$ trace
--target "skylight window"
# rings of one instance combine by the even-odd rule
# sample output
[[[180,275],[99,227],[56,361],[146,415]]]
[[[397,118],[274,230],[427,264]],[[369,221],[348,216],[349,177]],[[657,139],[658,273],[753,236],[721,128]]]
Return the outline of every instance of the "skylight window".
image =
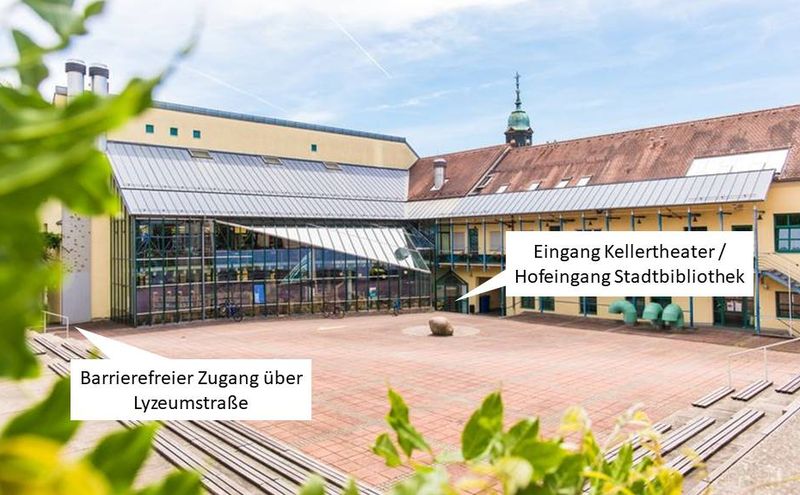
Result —
[[[326,169],[330,171],[338,171],[342,170],[341,166],[339,163],[333,162],[329,162],[325,161],[327,162],[322,162]]]
[[[507,190],[509,185],[508,184],[504,184],[504,185],[499,186],[497,190],[494,192],[499,193],[503,193]]]
[[[282,165],[282,163],[279,158],[272,156],[264,155],[260,155],[261,160],[267,165]]]
[[[532,191],[537,190],[541,183],[541,181],[534,181],[530,183],[527,189],[528,191]]]
[[[555,188],[566,188],[569,183],[571,179],[572,178],[566,178],[559,181]]]
[[[781,173],[787,158],[789,149],[777,149],[775,150],[735,154],[729,155],[699,158],[695,158],[692,162],[686,174],[688,176],[704,175],[773,169],[777,173]]]
[[[201,149],[188,149],[188,151],[191,157],[195,158],[206,159],[212,159],[214,158],[210,155],[209,151]]]
[[[587,185],[590,181],[591,180],[591,176],[583,176],[585,177],[581,177],[576,184],[576,186],[583,186]]]
[[[483,189],[490,183],[494,176],[493,174],[490,174],[486,176],[475,186],[476,191],[477,190],[481,190]]]

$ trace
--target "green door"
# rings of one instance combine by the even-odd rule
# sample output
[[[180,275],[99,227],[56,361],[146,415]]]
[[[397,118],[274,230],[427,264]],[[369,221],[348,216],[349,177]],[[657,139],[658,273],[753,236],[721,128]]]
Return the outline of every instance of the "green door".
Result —
[[[713,297],[714,318],[713,321],[714,325],[736,328],[753,328],[754,324],[754,311],[753,298],[749,297]]]

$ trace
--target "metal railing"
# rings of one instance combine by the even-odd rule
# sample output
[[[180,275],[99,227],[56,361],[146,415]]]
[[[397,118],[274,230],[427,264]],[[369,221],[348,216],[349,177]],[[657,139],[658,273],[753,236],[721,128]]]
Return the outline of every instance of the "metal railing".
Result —
[[[763,374],[763,378],[765,381],[769,381],[769,361],[767,351],[770,349],[783,345],[800,341],[800,337],[788,340],[786,340],[766,345],[731,353],[727,357],[727,366],[728,386],[732,388],[733,376],[733,358],[751,353],[760,352],[762,353],[761,362],[762,360]]]
[[[69,317],[65,315],[57,313],[46,311],[42,311],[43,315],[42,322],[42,332],[46,334],[48,329],[48,316],[53,316],[58,317],[60,322],[64,321],[65,335],[66,339],[69,339],[69,330],[70,326],[69,321]],[[60,324],[56,329],[61,327]]]

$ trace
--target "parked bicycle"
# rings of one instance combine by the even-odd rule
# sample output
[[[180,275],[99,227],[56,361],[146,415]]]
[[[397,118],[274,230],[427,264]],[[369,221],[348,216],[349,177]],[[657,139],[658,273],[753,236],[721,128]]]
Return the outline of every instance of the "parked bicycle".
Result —
[[[399,297],[393,302],[392,307],[392,312],[393,316],[399,316],[400,313],[402,308],[402,303]]]
[[[345,316],[344,310],[338,305],[331,303],[323,309],[323,314],[325,318],[332,318],[339,319]]]
[[[240,307],[231,301],[226,299],[224,302],[219,305],[217,312],[217,318],[226,318],[231,319],[237,322],[242,321],[244,315]]]

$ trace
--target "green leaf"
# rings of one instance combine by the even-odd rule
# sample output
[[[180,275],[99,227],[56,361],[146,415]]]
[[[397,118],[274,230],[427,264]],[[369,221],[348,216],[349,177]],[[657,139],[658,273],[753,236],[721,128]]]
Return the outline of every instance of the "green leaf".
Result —
[[[538,441],[540,423],[538,418],[526,418],[519,421],[504,435],[502,440],[504,453],[510,455],[518,455],[525,444]]]
[[[470,418],[462,433],[462,453],[465,460],[474,460],[485,453],[497,435],[502,432],[503,412],[503,405],[501,396],[499,392],[494,392],[485,398],[480,408],[475,411]]]
[[[406,456],[410,457],[414,450],[419,450],[429,452],[432,450],[419,432],[410,424],[408,407],[401,396],[393,390],[389,389],[388,394],[391,406],[390,411],[386,418],[389,425],[395,432],[397,436],[397,441]]]
[[[384,458],[386,465],[390,467],[396,467],[402,464],[397,450],[389,435],[385,433],[378,436],[372,449],[372,452],[381,457]]]
[[[325,485],[324,481],[320,476],[316,475],[311,475],[307,481],[303,485],[299,490],[298,495],[324,495],[325,491]]]
[[[343,490],[342,495],[358,495],[359,491],[356,483],[354,479],[353,478],[349,478],[346,486],[344,492]]]
[[[191,471],[176,471],[167,476],[161,483],[151,486],[137,492],[136,495],[200,495],[204,493],[200,476],[197,472]]]
[[[33,88],[38,88],[42,81],[48,76],[49,72],[43,60],[44,50],[26,34],[18,30],[12,30],[12,34],[19,56],[19,60],[17,66],[21,85]]]
[[[124,493],[128,491],[149,454],[154,436],[157,428],[157,424],[150,424],[113,433],[103,438],[87,457],[87,461],[91,463],[97,470],[103,473],[111,486],[114,493]]]
[[[613,462],[611,476],[618,481],[627,481],[633,462],[633,447],[630,442],[626,442],[621,448],[616,458]]]
[[[6,424],[0,438],[10,438],[25,435],[34,435],[53,440],[62,444],[67,442],[75,433],[81,423],[70,420],[70,385],[69,378],[64,378],[57,381],[47,398],[35,406],[21,413]]]
[[[518,450],[517,455],[523,458],[529,462],[533,469],[533,479],[537,481],[543,480],[546,475],[555,472],[563,460],[570,453],[562,445],[560,441],[554,440],[545,440],[543,441],[527,442]]]

